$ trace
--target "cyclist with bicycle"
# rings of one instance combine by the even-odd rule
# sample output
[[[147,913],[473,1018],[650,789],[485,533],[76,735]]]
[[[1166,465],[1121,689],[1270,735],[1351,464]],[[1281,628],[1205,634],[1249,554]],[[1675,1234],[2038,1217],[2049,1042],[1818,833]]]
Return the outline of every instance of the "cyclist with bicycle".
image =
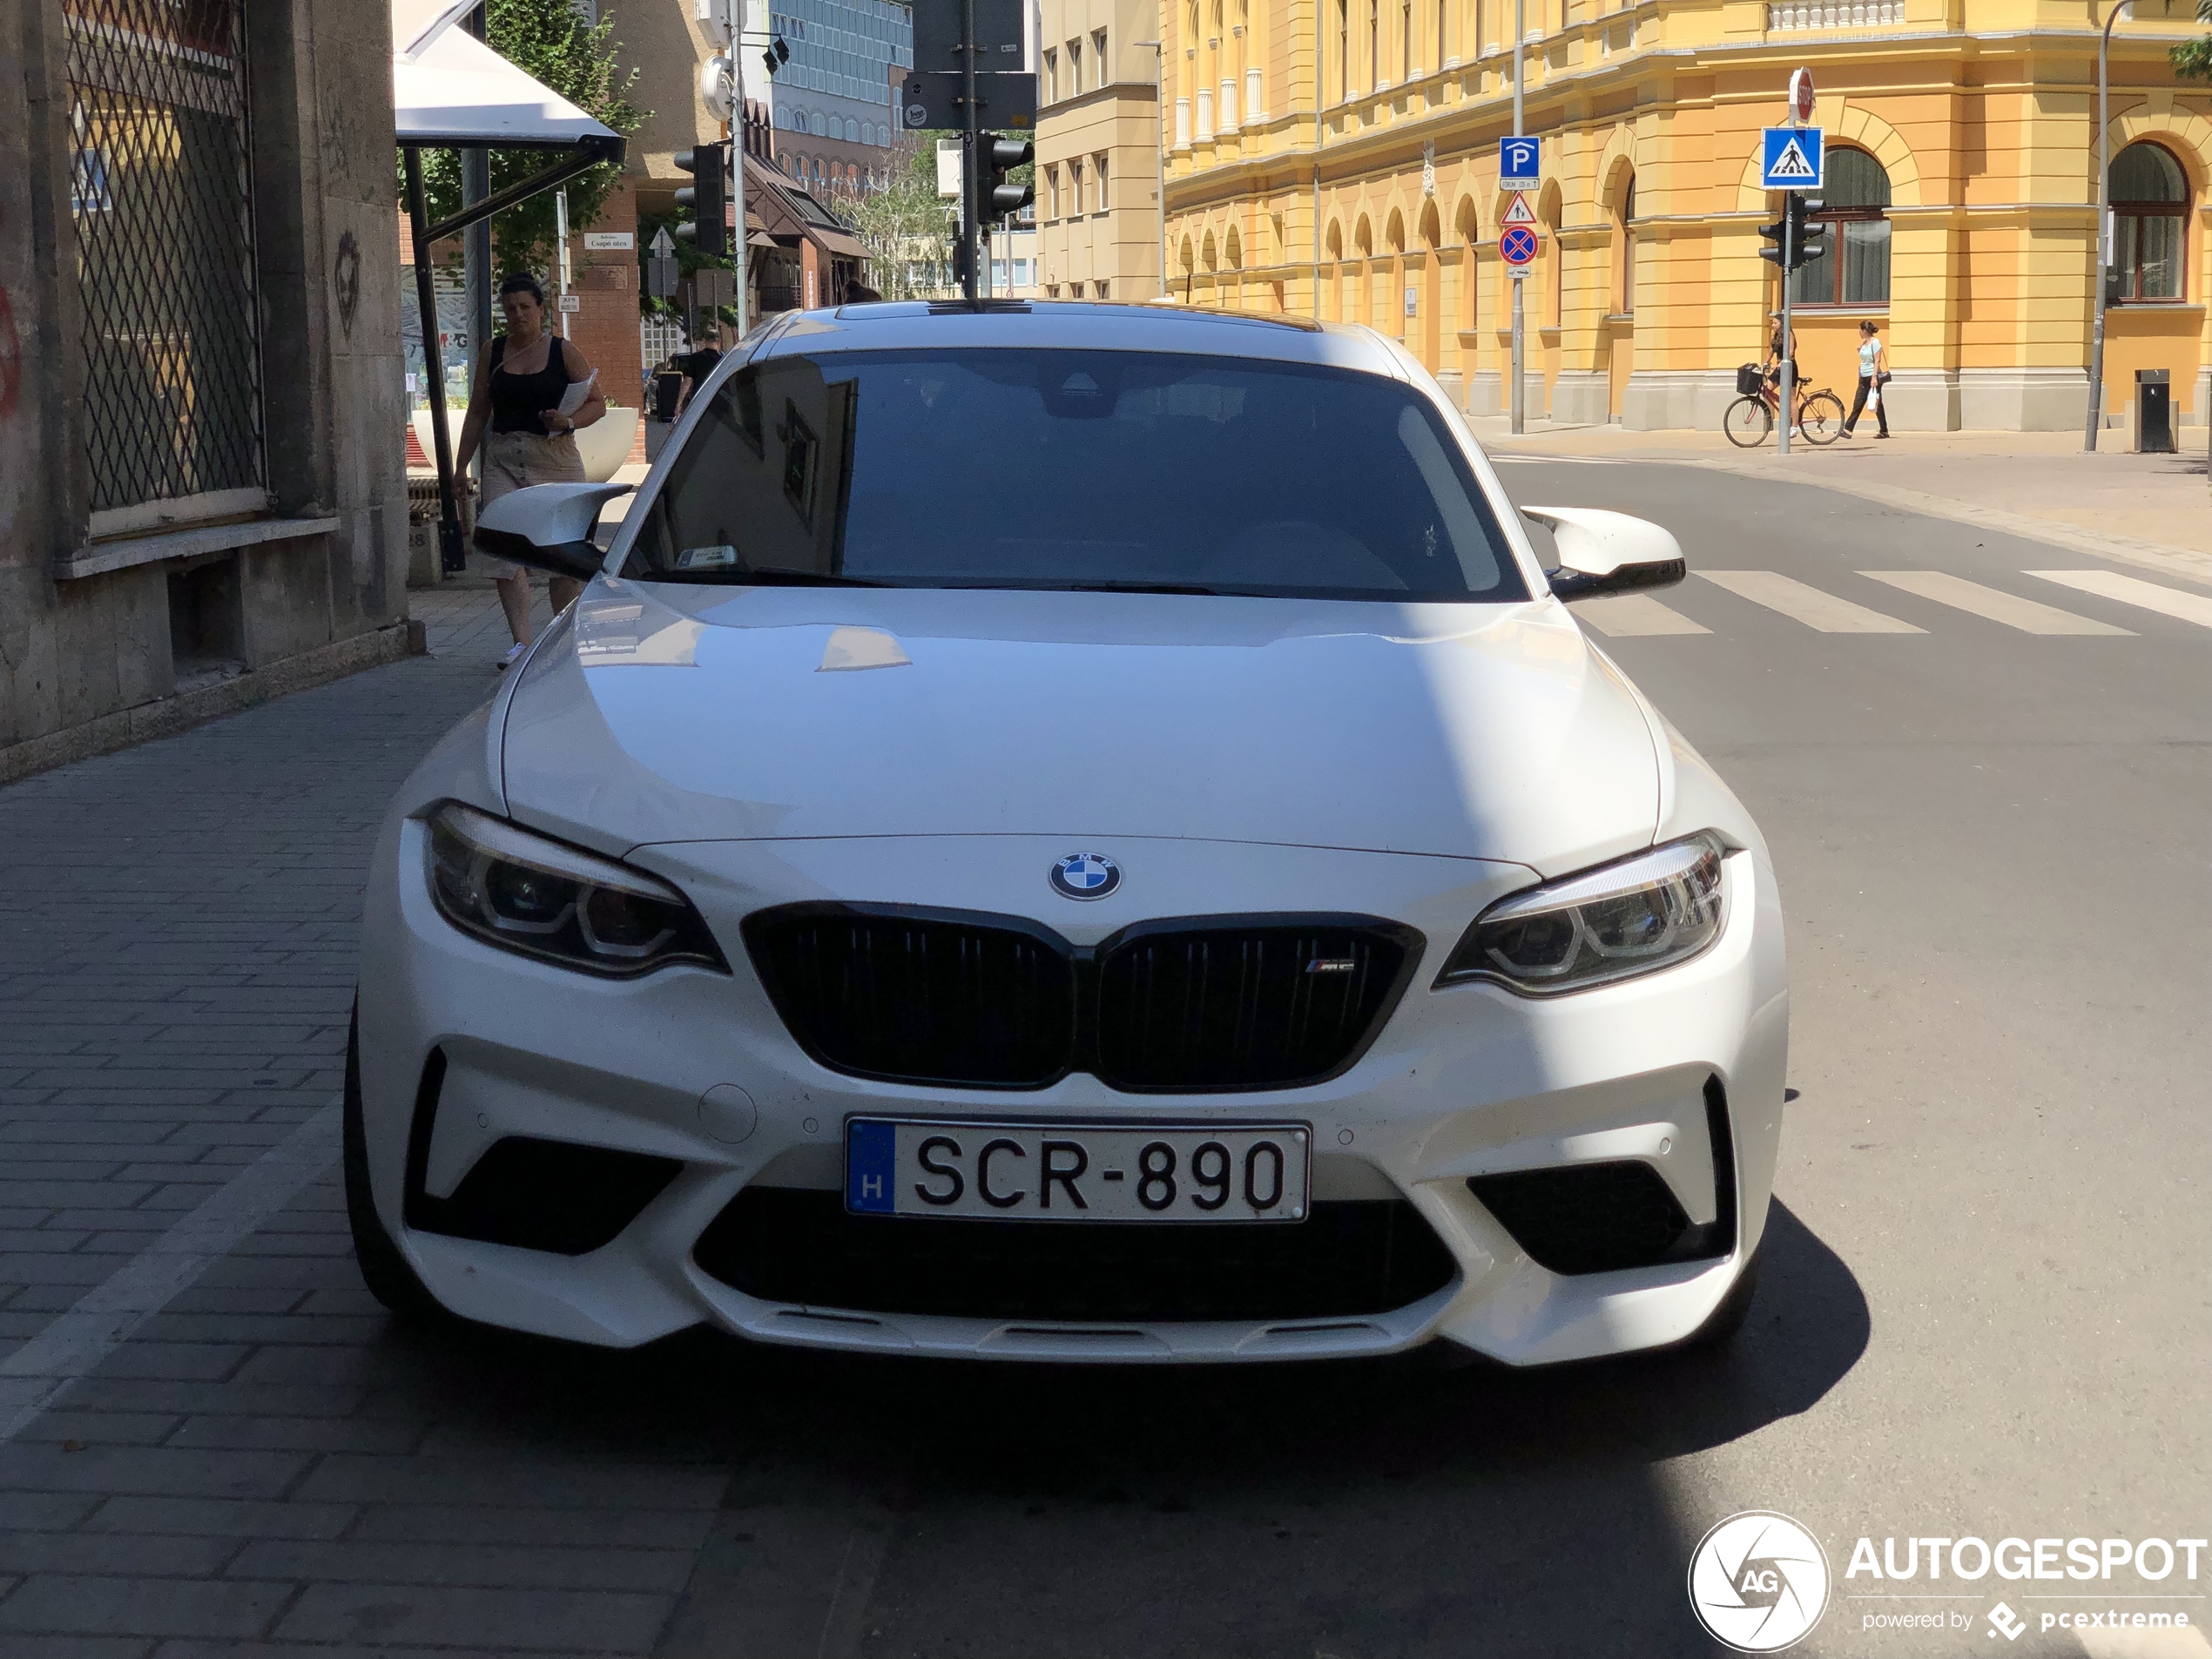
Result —
[[[1723,430],[1737,447],[1751,447],[1766,438],[1782,408],[1781,378],[1785,361],[1790,368],[1794,402],[1791,435],[1819,446],[1833,442],[1843,426],[1843,404],[1831,390],[1809,390],[1796,361],[1797,339],[1793,329],[1785,334],[1779,311],[1770,314],[1773,329],[1764,362],[1756,367],[1746,363],[1739,373],[1738,398],[1723,412]]]

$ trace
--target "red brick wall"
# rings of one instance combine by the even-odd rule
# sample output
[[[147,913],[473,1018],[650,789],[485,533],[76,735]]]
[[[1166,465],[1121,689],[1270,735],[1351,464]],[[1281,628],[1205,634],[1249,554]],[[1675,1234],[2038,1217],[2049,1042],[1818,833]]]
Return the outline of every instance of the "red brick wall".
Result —
[[[643,365],[638,311],[638,267],[635,250],[586,250],[582,232],[572,231],[570,239],[571,291],[580,300],[579,310],[568,319],[568,335],[600,373],[600,390],[610,403],[636,408],[641,403]],[[634,241],[637,227],[636,199],[631,182],[625,179],[607,194],[592,233],[628,233]]]

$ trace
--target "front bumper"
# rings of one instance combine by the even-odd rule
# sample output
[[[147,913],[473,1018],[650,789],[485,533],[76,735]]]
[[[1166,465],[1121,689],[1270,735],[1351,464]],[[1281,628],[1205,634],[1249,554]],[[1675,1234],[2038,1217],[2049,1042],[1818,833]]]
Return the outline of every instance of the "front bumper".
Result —
[[[1129,876],[1114,899],[1081,906],[1055,898],[1043,874],[1071,843],[1031,837],[674,843],[637,849],[630,860],[682,887],[725,944],[732,974],[677,967],[632,982],[601,981],[500,952],[466,937],[437,915],[421,878],[423,826],[412,818],[388,825],[372,873],[360,1006],[363,1118],[380,1218],[435,1296],[469,1318],[595,1344],[632,1345],[702,1321],[765,1341],[948,1356],[1129,1361],[1265,1359],[1393,1352],[1441,1337],[1508,1364],[1548,1363],[1660,1346],[1692,1335],[1724,1298],[1759,1242],[1780,1129],[1787,1021],[1778,897],[1760,852],[1728,859],[1728,925],[1703,955],[1647,979],[1541,1001],[1481,983],[1429,988],[1470,917],[1535,877],[1521,866],[1433,857],[1117,837],[1110,849]],[[1314,1200],[1410,1202],[1455,1264],[1451,1282],[1406,1305],[1344,1317],[1217,1322],[968,1318],[763,1301],[705,1271],[694,1252],[701,1236],[746,1187],[840,1190],[845,1119],[898,1114],[1016,1120],[1299,1121],[1312,1126]],[[1184,1096],[1120,1094],[1084,1073],[1036,1091],[919,1089],[840,1076],[803,1055],[752,976],[737,923],[761,907],[822,898],[1028,915],[1082,945],[1146,918],[1291,910],[1366,913],[1418,927],[1427,944],[1406,992],[1370,1048],[1343,1076],[1309,1089]],[[407,1225],[410,1143],[421,1195],[448,1198],[491,1147],[518,1136],[671,1159],[672,1174],[612,1241],[571,1256]],[[1718,1253],[1615,1271],[1556,1273],[1540,1264],[1474,1191],[1470,1178],[1599,1164],[1648,1167]],[[426,1107],[424,1078],[434,1055],[438,1086]]]

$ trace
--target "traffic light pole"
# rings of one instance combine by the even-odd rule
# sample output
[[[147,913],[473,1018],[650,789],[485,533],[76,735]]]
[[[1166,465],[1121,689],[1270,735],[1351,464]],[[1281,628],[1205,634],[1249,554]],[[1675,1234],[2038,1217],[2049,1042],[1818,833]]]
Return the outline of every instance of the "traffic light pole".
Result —
[[[1510,429],[1514,435],[1522,435],[1525,428],[1525,376],[1524,293],[1526,266],[1512,267]],[[1525,0],[1515,0],[1513,57],[1514,98],[1513,111],[1513,135],[1517,138],[1524,136],[1524,75]],[[1554,246],[1554,258],[1561,256]]]
[[[1796,266],[1797,216],[1794,211],[1797,192],[1784,191],[1783,208],[1784,232],[1781,242],[1780,361],[1777,372],[1781,401],[1778,453],[1786,456],[1790,452],[1795,387],[1791,330],[1791,276]]]
[[[981,202],[982,158],[979,144],[975,55],[974,0],[961,0],[962,18],[961,54],[964,90],[962,106],[962,193],[961,237],[962,287],[965,298],[973,305],[978,299],[977,245]]]

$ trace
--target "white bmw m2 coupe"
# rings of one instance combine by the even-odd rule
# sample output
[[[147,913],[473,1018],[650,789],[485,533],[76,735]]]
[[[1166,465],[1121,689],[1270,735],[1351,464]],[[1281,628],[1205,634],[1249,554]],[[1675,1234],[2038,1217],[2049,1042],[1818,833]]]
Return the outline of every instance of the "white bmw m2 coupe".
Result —
[[[1683,554],[1664,529],[1613,513],[1541,507],[1561,559],[1544,570],[1497,478],[1438,385],[1396,345],[1368,330],[1150,307],[891,304],[783,315],[749,338],[702,389],[604,552],[592,534],[614,485],[520,490],[483,512],[482,550],[589,582],[491,701],[436,747],[397,799],[375,852],[346,1109],[347,1194],[362,1271],[386,1302],[588,1343],[634,1345],[703,1321],[762,1341],[934,1356],[1116,1362],[1254,1361],[1386,1353],[1439,1341],[1520,1366],[1720,1339],[1741,1321],[1754,1283],[1782,1119],[1788,1005],[1777,884],[1757,829],[1723,782],[1579,628],[1561,602],[1679,581]]]

